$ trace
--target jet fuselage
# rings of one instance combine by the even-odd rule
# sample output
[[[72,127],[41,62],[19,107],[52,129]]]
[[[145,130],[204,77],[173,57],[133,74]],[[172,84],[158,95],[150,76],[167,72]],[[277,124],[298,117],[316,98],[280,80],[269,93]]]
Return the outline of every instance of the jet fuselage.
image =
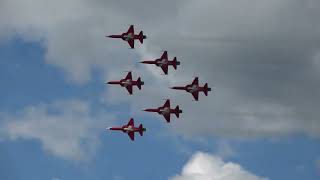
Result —
[[[157,59],[156,61],[156,65],[161,67],[161,66],[169,64],[168,63],[168,59]]]
[[[125,87],[133,85],[133,81],[130,79],[122,79],[120,82],[122,87],[123,85]]]
[[[187,88],[186,88],[188,92],[192,93],[200,90],[199,86],[195,85],[190,85],[192,86],[187,86]]]
[[[122,35],[122,39],[126,41],[130,41],[130,40],[134,39],[134,34],[130,33],[126,34],[128,33],[123,33]]]
[[[171,109],[169,107],[165,107],[163,108],[159,108],[159,114],[165,115],[166,114],[170,114]]]

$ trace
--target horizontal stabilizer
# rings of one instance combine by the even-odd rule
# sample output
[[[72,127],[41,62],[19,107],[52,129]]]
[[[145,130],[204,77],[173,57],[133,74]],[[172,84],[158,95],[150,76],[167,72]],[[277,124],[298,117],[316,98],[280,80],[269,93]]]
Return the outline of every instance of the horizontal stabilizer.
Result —
[[[179,106],[180,105],[176,106],[175,111],[176,112],[174,112],[177,118],[179,118],[179,114],[183,112],[182,111],[179,107]]]
[[[208,93],[208,91],[211,91],[211,88],[209,88],[207,82],[204,86],[204,93],[207,97]]]
[[[139,35],[138,36],[139,40],[141,43],[142,44],[143,44],[143,40],[147,38],[145,37],[147,36],[143,35],[143,31],[140,31]]]
[[[146,127],[145,129],[142,124],[140,124],[139,129],[139,133],[142,137],[144,135],[142,134],[146,131]]]
[[[177,69],[177,65],[180,65],[180,62],[178,62],[176,57],[174,57],[173,62],[173,66],[175,70]]]
[[[144,85],[144,83],[141,79],[140,76],[137,81],[137,86],[141,91],[142,85]]]

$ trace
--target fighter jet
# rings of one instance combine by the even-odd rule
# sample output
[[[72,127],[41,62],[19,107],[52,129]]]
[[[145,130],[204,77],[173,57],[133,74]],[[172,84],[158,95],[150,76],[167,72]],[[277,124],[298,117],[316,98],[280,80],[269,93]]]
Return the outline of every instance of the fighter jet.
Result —
[[[179,109],[179,105],[177,105],[175,109],[171,109],[170,106],[170,101],[171,100],[167,99],[164,105],[155,109],[146,109],[143,111],[152,112],[157,112],[159,114],[163,115],[167,122],[169,123],[170,121],[170,114],[174,113],[175,114],[177,118],[179,118],[179,114],[183,112],[181,111],[183,110]]]
[[[127,124],[128,125],[124,125],[121,127],[110,127],[106,129],[110,130],[121,131],[128,134],[128,135],[133,142],[135,138],[135,132],[139,132],[140,135],[143,136],[143,134],[146,130],[146,127],[145,129],[141,123],[139,126],[140,127],[135,127],[134,124],[134,120],[132,117]]]
[[[137,39],[142,43],[140,44],[143,44],[143,40],[147,38],[147,36],[143,34],[143,31],[139,31],[141,32],[137,35],[134,34],[134,26],[132,25],[131,24],[127,32],[123,33],[120,35],[110,35],[105,37],[116,38],[120,38],[125,41],[127,41],[131,48],[134,49],[134,40]]]
[[[206,96],[208,95],[208,91],[211,91],[211,88],[209,88],[207,83],[202,87],[199,86],[198,77],[195,77],[195,78],[192,83],[192,84],[187,85],[183,87],[171,87],[171,89],[184,90],[192,94],[195,100],[198,101],[199,92],[202,91],[203,91]]]
[[[178,59],[175,56],[172,61],[170,61],[168,60],[168,56],[167,51],[164,51],[164,52],[160,58],[153,61],[143,61],[139,63],[150,64],[155,64],[157,66],[162,68],[163,71],[167,76],[168,72],[168,66],[171,65],[172,65],[174,69],[177,69],[177,65],[180,65],[180,62],[176,60]]]
[[[121,85],[121,86],[126,88],[130,95],[132,95],[133,90],[133,86],[135,85],[141,90],[142,85],[144,85],[144,83],[141,79],[140,77],[136,80],[138,81],[133,81],[132,79],[132,75],[131,71],[129,72],[128,73],[125,78],[120,80],[121,81],[110,81],[105,83],[108,84],[117,84]]]

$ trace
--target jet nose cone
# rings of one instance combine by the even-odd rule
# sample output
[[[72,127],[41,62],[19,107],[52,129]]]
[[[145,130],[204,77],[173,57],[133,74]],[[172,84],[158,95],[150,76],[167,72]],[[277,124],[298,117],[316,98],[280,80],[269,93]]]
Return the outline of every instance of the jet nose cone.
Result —
[[[105,37],[113,38],[116,38],[118,36],[116,35],[109,35]]]
[[[107,127],[106,130],[111,130],[113,128],[111,127]]]

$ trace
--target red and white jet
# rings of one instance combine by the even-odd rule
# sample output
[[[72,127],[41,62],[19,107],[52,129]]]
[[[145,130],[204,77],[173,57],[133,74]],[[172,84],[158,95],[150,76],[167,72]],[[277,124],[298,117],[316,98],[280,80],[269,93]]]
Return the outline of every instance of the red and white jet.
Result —
[[[134,49],[134,40],[137,39],[142,43],[140,44],[143,44],[143,40],[147,38],[147,36],[143,34],[143,31],[139,31],[141,32],[137,35],[134,34],[134,26],[132,25],[131,24],[127,32],[123,33],[120,35],[110,35],[105,37],[116,38],[120,38],[125,41],[127,41],[131,48]]]
[[[135,85],[141,90],[143,84],[144,86],[144,82],[141,79],[140,77],[135,81],[132,80],[132,73],[130,72],[129,71],[125,78],[120,80],[121,81],[110,81],[105,83],[108,84],[117,84],[121,85],[121,86],[126,88],[130,95],[132,95],[133,91],[133,86]]]
[[[198,101],[199,93],[200,91],[205,92],[203,93],[207,96],[208,95],[208,91],[211,91],[211,88],[209,88],[207,83],[202,87],[199,86],[198,77],[194,77],[196,78],[193,80],[192,84],[190,84],[185,86],[175,87],[171,87],[171,89],[184,90],[192,94],[195,100]]]
[[[140,135],[143,136],[143,134],[146,130],[146,127],[145,129],[141,123],[139,126],[140,127],[135,127],[134,124],[134,120],[132,117],[127,124],[128,125],[124,125],[121,127],[110,127],[106,129],[110,130],[121,131],[128,134],[128,135],[133,142],[135,138],[135,132],[139,132]]]
[[[171,100],[167,99],[164,105],[155,109],[146,109],[143,111],[152,112],[157,112],[159,114],[163,115],[167,122],[169,123],[170,121],[170,114],[175,114],[177,118],[179,118],[179,114],[183,112],[181,111],[183,110],[179,109],[179,105],[177,105],[175,109],[171,109],[170,106],[170,101]]]
[[[164,52],[160,58],[152,61],[143,61],[139,63],[150,64],[155,64],[157,66],[162,68],[163,71],[167,76],[168,72],[168,66],[171,65],[172,65],[175,70],[177,69],[177,65],[181,65],[180,64],[179,60],[178,62],[176,57],[174,57],[172,61],[169,61],[167,51],[164,51]]]

